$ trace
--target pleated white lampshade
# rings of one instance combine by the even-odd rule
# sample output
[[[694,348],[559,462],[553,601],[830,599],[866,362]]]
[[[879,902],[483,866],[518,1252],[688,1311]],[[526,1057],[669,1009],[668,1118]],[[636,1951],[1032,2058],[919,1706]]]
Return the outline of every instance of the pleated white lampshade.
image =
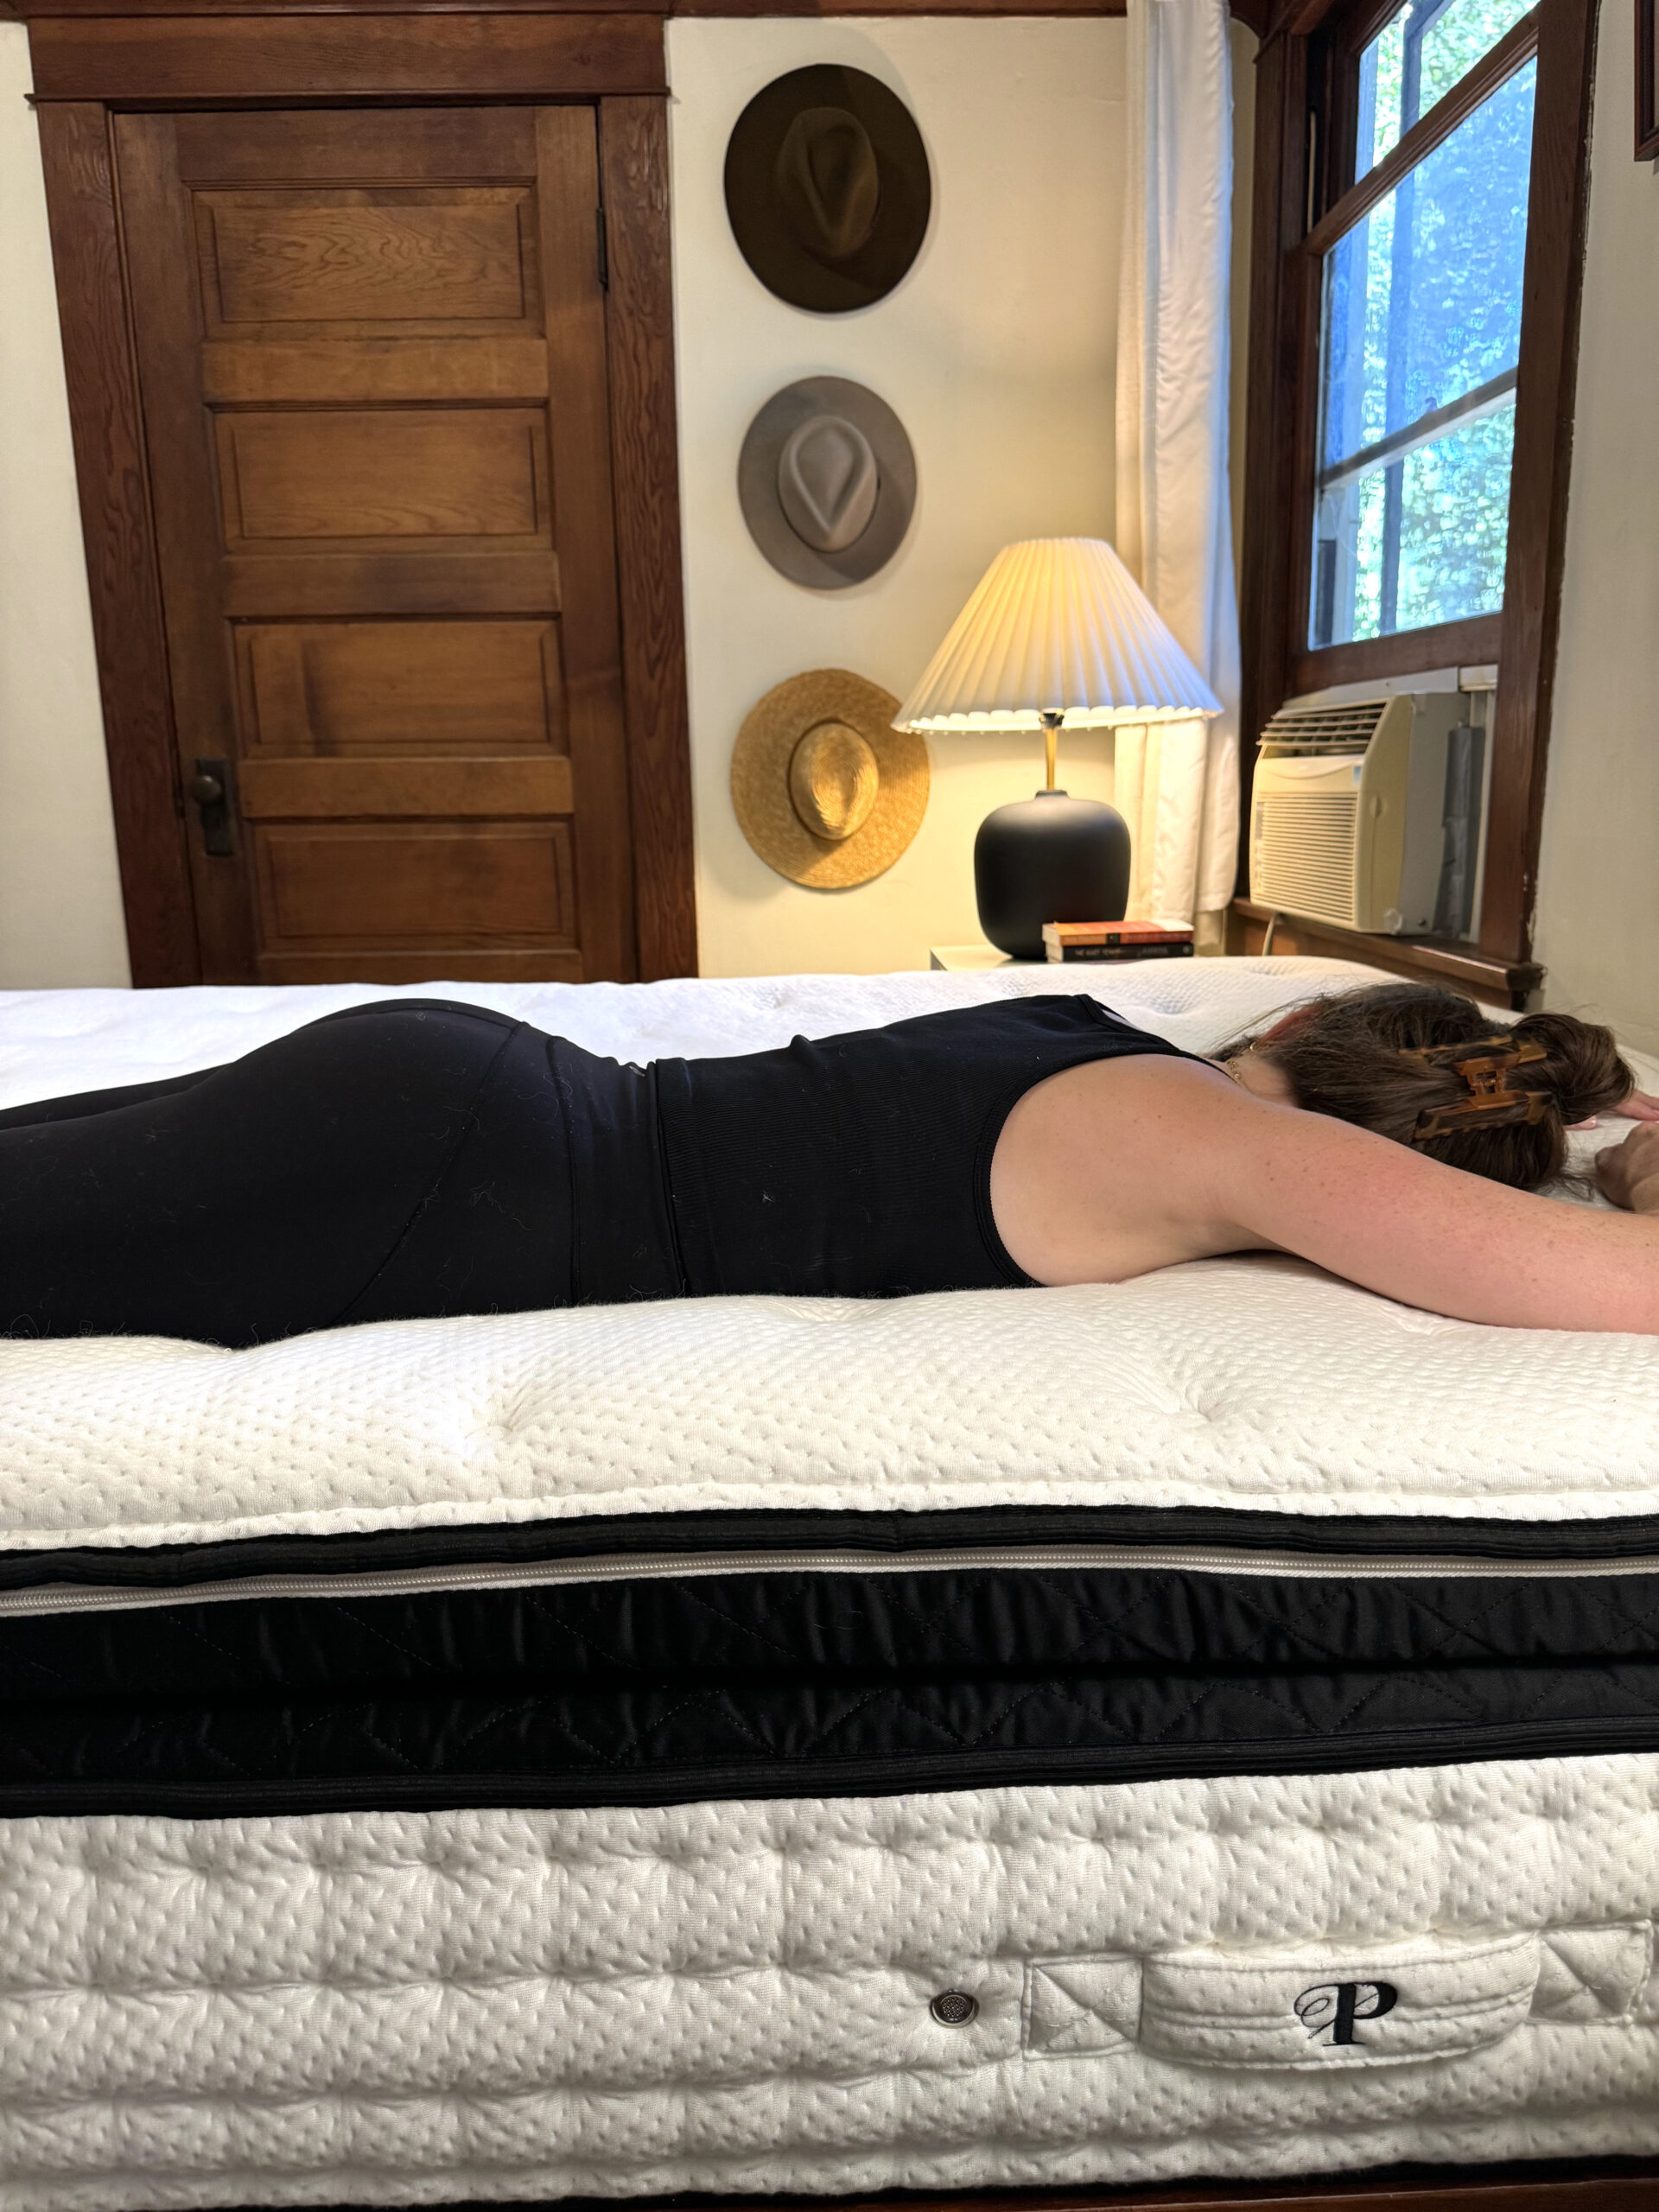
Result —
[[[1109,543],[1098,539],[1060,538],[1014,543],[998,555],[896,716],[896,728],[914,730],[1036,729],[1058,715],[1067,728],[1184,720],[1221,713],[1221,704]]]

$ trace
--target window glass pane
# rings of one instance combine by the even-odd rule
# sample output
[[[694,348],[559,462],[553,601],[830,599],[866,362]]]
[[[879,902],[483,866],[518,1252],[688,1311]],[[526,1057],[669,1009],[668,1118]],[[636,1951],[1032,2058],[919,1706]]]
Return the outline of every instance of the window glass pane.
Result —
[[[1361,54],[1355,178],[1364,175],[1529,10],[1532,0],[1413,0],[1372,39]]]
[[[1316,647],[1493,611],[1501,605],[1536,64],[1529,62],[1506,81],[1330,250],[1325,260],[1321,339],[1321,397],[1310,641]]]

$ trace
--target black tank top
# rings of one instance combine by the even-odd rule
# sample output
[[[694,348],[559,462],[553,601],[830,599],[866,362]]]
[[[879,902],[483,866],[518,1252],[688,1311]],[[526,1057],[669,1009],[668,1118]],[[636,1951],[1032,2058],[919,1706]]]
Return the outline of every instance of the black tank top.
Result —
[[[243,1346],[353,1322],[748,1292],[870,1297],[1025,1282],[996,1236],[988,1191],[992,1153],[1008,1110],[1023,1093],[1057,1071],[1103,1058],[1176,1052],[1080,995],[1046,996],[951,1012],[742,1057],[623,1065],[482,1007],[438,1001],[373,1002],[326,1017],[216,1070],[0,1113],[0,1330],[49,1336],[140,1332]]]
[[[1133,1028],[1087,995],[1046,995],[904,1020],[886,1027],[813,1040],[798,1036],[785,1049],[727,1058],[656,1062],[654,1069],[667,1192],[686,1292],[695,1296],[755,1293],[871,1297],[1031,1283],[1005,1250],[992,1218],[988,1183],[995,1143],[1013,1106],[1033,1086],[1064,1069],[1108,1058],[1151,1054],[1189,1058],[1162,1039]]]

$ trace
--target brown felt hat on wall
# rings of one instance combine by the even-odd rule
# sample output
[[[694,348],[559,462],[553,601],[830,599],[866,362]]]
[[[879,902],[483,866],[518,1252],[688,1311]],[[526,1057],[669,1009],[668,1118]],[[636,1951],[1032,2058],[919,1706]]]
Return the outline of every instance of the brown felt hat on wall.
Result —
[[[817,65],[790,72],[767,86],[743,109],[728,143],[725,168],[726,202],[734,237],[751,269],[767,289],[791,304],[820,314],[842,313],[868,306],[892,291],[912,265],[925,236],[931,208],[931,174],[919,130],[906,106],[888,87],[866,72],[837,65]]]
[[[830,669],[802,673],[774,687],[753,707],[739,732],[731,764],[734,811],[752,848],[779,874],[812,888],[844,888],[868,881],[890,868],[911,843],[925,812],[931,782],[925,746],[920,736],[892,728],[899,702],[880,687],[850,671]]]

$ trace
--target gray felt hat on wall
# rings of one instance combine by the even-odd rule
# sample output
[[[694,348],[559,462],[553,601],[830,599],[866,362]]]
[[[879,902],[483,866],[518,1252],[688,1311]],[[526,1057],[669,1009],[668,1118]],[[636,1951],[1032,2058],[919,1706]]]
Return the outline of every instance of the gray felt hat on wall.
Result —
[[[916,465],[908,436],[893,410],[869,389],[843,378],[820,376],[792,384],[768,400],[750,425],[740,456],[737,486],[745,520],[760,550],[774,568],[796,582],[823,591],[842,588],[875,575],[897,551],[909,526],[916,496]]]

